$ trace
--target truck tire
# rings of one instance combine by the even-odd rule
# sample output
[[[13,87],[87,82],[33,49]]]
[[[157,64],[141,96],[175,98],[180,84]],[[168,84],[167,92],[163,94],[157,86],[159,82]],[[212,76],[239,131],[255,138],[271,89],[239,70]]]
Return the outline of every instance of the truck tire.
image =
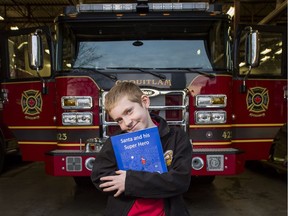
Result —
[[[5,153],[4,145],[2,141],[0,139],[0,173],[2,173],[4,167]]]
[[[273,141],[273,143],[271,147],[270,156],[269,160],[275,162],[279,161],[283,161],[285,163],[287,163],[287,124],[284,124],[279,130],[276,135]]]
[[[269,158],[268,160],[262,161],[262,165],[266,168],[267,167],[271,168],[279,174],[283,174],[287,175],[287,124],[284,124],[279,130],[274,138],[273,142],[270,149]]]

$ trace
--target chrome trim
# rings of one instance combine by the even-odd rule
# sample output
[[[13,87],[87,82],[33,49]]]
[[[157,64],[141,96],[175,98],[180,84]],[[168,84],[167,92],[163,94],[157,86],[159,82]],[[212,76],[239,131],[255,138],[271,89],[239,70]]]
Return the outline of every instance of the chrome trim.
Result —
[[[67,110],[76,109],[74,110],[79,109],[91,109],[93,106],[93,101],[91,96],[62,96],[61,101],[61,105],[62,109]],[[65,102],[64,104],[65,99],[73,99],[77,100],[82,99],[88,99],[90,101],[89,105],[85,106],[65,106]]]
[[[170,90],[163,90],[165,91],[143,88],[145,92],[147,90],[152,92],[150,96],[149,96],[151,104],[149,108],[149,110],[156,110],[160,112],[159,116],[164,115],[165,115],[166,111],[177,110],[181,111],[182,115],[182,119],[178,119],[174,121],[168,120],[167,121],[168,125],[178,126],[182,127],[185,131],[188,129],[189,123],[189,98],[186,90],[174,90],[176,91]],[[108,137],[107,132],[109,126],[117,126],[117,123],[113,121],[106,121],[107,117],[106,119],[107,114],[105,110],[104,104],[105,102],[105,96],[108,92],[107,91],[103,92],[100,98],[99,99],[99,106],[103,107],[102,108],[102,111],[99,115],[103,129],[103,137]],[[175,96],[181,96],[181,103],[180,105],[170,106],[164,106],[165,102],[165,96],[170,96],[168,95]]]

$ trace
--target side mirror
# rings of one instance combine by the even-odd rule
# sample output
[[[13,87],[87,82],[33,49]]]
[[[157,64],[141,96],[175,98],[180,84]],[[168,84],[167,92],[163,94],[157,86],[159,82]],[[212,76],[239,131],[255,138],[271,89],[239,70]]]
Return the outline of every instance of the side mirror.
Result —
[[[35,33],[30,34],[28,38],[28,52],[29,66],[32,70],[36,70],[37,73],[42,82],[42,93],[44,94],[48,94],[48,89],[46,83],[46,81],[40,76],[39,69],[40,71],[43,67],[44,58],[43,45],[41,37],[42,30],[38,29],[35,32]]]
[[[245,61],[247,66],[252,67],[257,67],[259,64],[260,46],[259,33],[256,29],[254,32],[250,26],[250,31],[248,32],[246,36],[245,47]]]
[[[35,33],[30,34],[28,38],[28,51],[29,61],[29,65],[32,70],[36,70],[38,71],[42,69],[43,67],[43,46],[40,34],[42,31],[38,29],[35,32]]]
[[[246,34],[245,41],[245,60],[246,66],[250,67],[249,68],[248,72],[243,79],[242,83],[240,86],[240,91],[241,93],[245,93],[247,92],[246,81],[252,70],[252,67],[256,67],[259,65],[260,47],[260,43],[259,32],[256,30],[252,30],[252,27],[247,27],[248,33]]]

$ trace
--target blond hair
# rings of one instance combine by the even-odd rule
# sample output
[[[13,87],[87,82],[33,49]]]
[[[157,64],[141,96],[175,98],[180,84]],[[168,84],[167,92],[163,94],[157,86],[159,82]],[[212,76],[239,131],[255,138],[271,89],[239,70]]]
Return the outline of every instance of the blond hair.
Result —
[[[141,90],[137,85],[131,82],[120,82],[122,83],[118,83],[111,88],[109,92],[105,95],[105,104],[104,102],[105,109],[108,113],[109,114],[112,109],[116,106],[118,101],[122,98],[126,96],[127,96],[130,101],[133,102],[139,103],[142,106],[141,98],[144,93]]]

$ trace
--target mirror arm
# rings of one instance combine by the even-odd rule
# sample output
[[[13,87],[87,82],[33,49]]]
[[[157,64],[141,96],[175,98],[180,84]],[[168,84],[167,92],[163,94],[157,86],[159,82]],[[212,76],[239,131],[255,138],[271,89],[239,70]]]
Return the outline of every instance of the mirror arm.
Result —
[[[251,72],[252,68],[252,67],[250,64],[248,71],[248,72],[245,76],[242,81],[242,83],[240,87],[240,93],[246,93],[247,92],[246,81]]]
[[[45,82],[48,82],[44,79],[43,78],[40,74],[39,69],[36,69],[37,74],[41,81],[42,85],[42,93],[43,95],[48,94],[48,90],[47,83]]]

